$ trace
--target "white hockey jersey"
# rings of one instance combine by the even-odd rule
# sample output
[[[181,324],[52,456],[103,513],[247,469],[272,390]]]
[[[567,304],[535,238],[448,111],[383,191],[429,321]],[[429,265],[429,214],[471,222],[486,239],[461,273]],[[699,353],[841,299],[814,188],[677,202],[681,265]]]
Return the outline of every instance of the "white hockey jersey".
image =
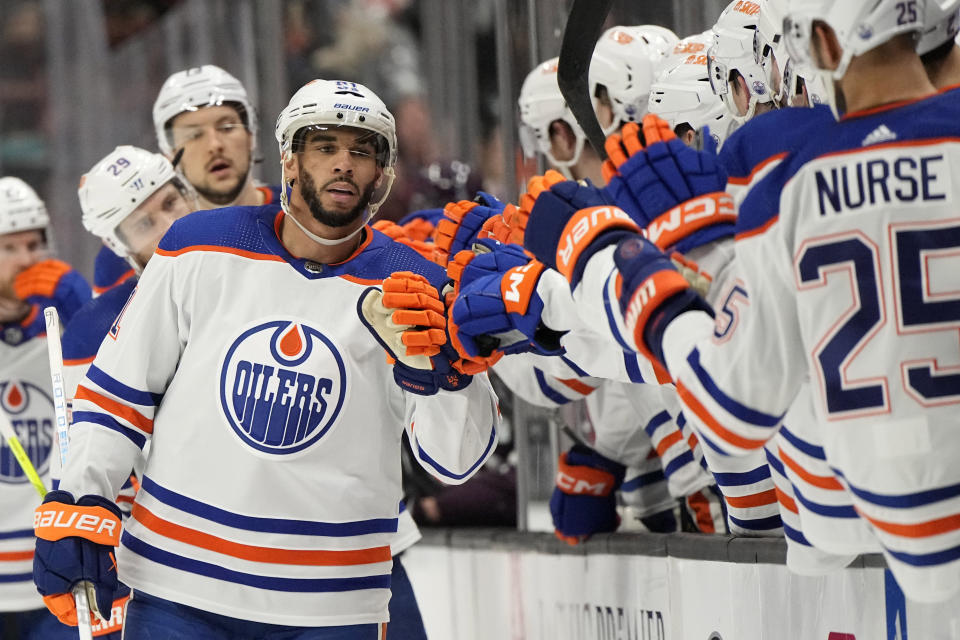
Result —
[[[849,115],[774,170],[747,196],[738,221],[737,263],[745,285],[737,325],[724,342],[714,339],[714,321],[702,313],[687,313],[669,325],[662,346],[670,371],[677,379],[686,414],[715,447],[737,454],[762,446],[781,422],[803,383],[809,379],[827,463],[852,494],[855,510],[869,522],[900,585],[912,600],[941,601],[960,590],[960,410],[960,348],[956,339],[960,318],[960,248],[959,185],[954,182],[960,151],[956,114],[960,111],[960,94],[954,90],[928,99]]]
[[[0,340],[0,406],[10,419],[21,443],[38,472],[46,487],[50,487],[50,466],[54,455],[55,421],[45,337],[35,337],[14,347]],[[6,441],[0,438],[0,529],[0,611],[19,611],[40,608],[44,605],[34,585],[32,571],[35,540],[33,533],[33,512],[42,500],[21,469]]]
[[[131,588],[222,615],[293,626],[332,626],[386,621],[392,544],[396,536],[400,484],[400,437],[405,427],[415,455],[429,472],[449,484],[465,481],[496,447],[497,401],[485,375],[476,376],[466,389],[427,397],[408,394],[395,385],[385,354],[360,321],[357,310],[359,295],[394,271],[414,270],[438,284],[446,275],[411,250],[368,228],[361,248],[342,264],[322,265],[291,257],[277,239],[282,216],[276,205],[197,212],[175,223],[145,270],[133,296],[115,322],[75,395],[70,455],[60,487],[74,494],[115,495],[141,448],[150,438],[150,451],[141,488],[118,549],[119,575]]]

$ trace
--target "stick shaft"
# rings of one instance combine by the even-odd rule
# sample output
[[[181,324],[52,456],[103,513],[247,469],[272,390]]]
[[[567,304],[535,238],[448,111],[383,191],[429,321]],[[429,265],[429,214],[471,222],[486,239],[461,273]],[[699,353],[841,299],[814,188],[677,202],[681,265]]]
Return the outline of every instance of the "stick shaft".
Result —
[[[47,347],[56,421],[57,425],[56,434],[58,454],[57,459],[61,468],[65,465],[69,447],[67,401],[64,383],[62,349],[60,338],[60,323],[56,308],[51,306],[44,309],[47,337]],[[74,586],[72,592],[77,613],[78,624],[77,631],[80,640],[92,640],[92,627],[90,621],[89,597],[85,581]]]

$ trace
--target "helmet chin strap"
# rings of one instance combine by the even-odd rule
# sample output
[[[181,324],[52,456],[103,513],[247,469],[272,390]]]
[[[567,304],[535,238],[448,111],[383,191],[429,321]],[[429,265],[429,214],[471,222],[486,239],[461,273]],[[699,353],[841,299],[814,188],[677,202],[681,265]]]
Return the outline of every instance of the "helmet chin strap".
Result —
[[[343,243],[352,238],[362,231],[367,222],[372,216],[369,212],[369,210],[365,210],[363,217],[363,224],[349,234],[341,238],[335,239],[329,239],[318,236],[310,231],[302,224],[288,211],[284,208],[284,212],[287,218],[293,221],[296,226],[310,239],[319,244],[326,246],[335,246]]]

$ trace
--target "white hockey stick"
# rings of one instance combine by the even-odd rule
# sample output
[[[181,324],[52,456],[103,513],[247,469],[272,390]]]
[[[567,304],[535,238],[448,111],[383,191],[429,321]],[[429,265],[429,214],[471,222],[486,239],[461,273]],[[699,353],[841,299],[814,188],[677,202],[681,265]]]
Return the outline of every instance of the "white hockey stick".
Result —
[[[69,446],[67,404],[63,374],[63,364],[59,318],[56,308],[51,306],[44,309],[47,337],[48,354],[56,420],[57,425],[56,434],[58,457],[61,469],[65,464]],[[93,592],[93,585],[86,580],[74,586],[73,590],[78,622],[78,632],[80,640],[92,640],[92,629],[90,621],[90,602],[96,602]],[[93,611],[99,618],[104,619],[95,606]]]

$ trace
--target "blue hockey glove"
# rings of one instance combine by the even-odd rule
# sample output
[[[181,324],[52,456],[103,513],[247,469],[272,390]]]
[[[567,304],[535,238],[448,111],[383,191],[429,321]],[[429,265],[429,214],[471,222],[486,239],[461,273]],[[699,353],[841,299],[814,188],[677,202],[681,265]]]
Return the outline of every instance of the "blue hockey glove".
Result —
[[[525,201],[533,200],[524,236],[524,247],[543,263],[561,273],[574,288],[579,282],[586,264],[592,255],[605,247],[616,243],[621,237],[641,232],[639,226],[625,213],[615,206],[610,205],[601,190],[588,183],[583,185],[572,181],[562,181],[545,188],[533,179],[530,184],[530,191],[521,198],[521,210],[525,207]]]
[[[616,510],[616,491],[623,482],[626,467],[578,443],[560,456],[555,488],[550,500],[550,508],[556,536],[570,544],[576,544],[596,533],[616,531],[620,520]]]
[[[361,320],[387,352],[389,359],[393,361],[393,373],[395,381],[402,389],[421,395],[432,395],[441,389],[455,391],[467,386],[473,378],[454,367],[461,358],[447,341],[445,307],[436,289],[421,275],[410,272],[396,272],[382,282],[382,290],[373,287],[363,292],[358,303],[358,311]]]
[[[631,216],[640,226],[648,230],[648,237],[661,248],[672,247],[682,252],[732,234],[736,217],[732,198],[725,193],[726,174],[717,161],[715,141],[707,135],[704,149],[700,151],[688,147],[677,138],[666,122],[652,114],[644,116],[642,131],[636,123],[627,123],[620,132],[609,136],[605,144],[609,159],[604,166],[604,174],[608,182],[604,190],[608,197]]]
[[[503,212],[506,205],[493,196],[481,191],[473,201],[461,201],[447,204],[444,210],[444,216],[437,222],[435,240],[434,261],[445,267],[450,259],[462,250],[469,250],[488,219]]]
[[[49,610],[66,625],[77,626],[77,614],[71,589],[79,582],[86,581],[92,585],[94,597],[92,602],[105,618],[109,618],[113,603],[120,590],[113,548],[119,544],[121,525],[121,512],[114,503],[100,496],[86,495],[75,502],[71,494],[61,491],[52,491],[47,494],[43,503],[35,512],[34,529],[37,537],[33,568],[34,580]]]
[[[457,255],[452,263],[456,268],[456,295],[450,309],[448,326],[451,339],[456,349],[466,357],[477,358],[489,358],[494,351],[501,354],[511,354],[530,351],[546,355],[559,355],[564,352],[559,341],[562,333],[550,330],[541,323],[543,302],[537,293],[537,286],[544,269],[544,264],[529,258],[518,245],[498,245],[494,250],[474,256],[466,252]]]
[[[686,311],[701,310],[713,315],[712,309],[677,270],[670,258],[648,240],[637,234],[620,241],[614,254],[614,261],[622,280],[619,304],[627,328],[633,338],[635,350],[653,363],[660,373],[666,373],[663,367],[662,340],[664,331],[671,321]]]
[[[81,274],[62,261],[52,259],[38,262],[17,275],[13,282],[14,292],[17,297],[31,306],[28,314],[20,323],[3,325],[4,340],[13,344],[25,341],[46,331],[43,309],[47,306],[56,306],[62,323],[66,324],[77,310],[92,298],[92,290]]]

